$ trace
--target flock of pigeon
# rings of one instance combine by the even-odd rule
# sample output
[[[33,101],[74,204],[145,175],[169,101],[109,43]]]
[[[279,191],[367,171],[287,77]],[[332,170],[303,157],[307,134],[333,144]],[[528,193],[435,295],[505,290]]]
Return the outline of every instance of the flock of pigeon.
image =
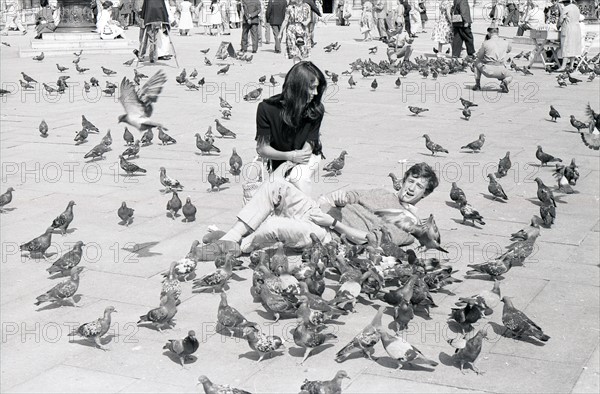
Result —
[[[355,353],[374,360],[373,349],[380,343],[398,368],[418,366],[431,371],[439,364],[408,342],[402,334],[419,311],[429,315],[430,308],[437,307],[434,296],[439,290],[464,280],[454,277],[457,269],[436,258],[419,258],[413,249],[403,249],[394,244],[384,228],[380,228],[381,236],[369,233],[367,245],[353,245],[344,237],[324,245],[311,233],[312,245],[303,249],[299,263],[289,259],[282,243],[251,253],[248,264],[230,252],[216,257],[214,272],[196,278],[198,241],[193,242],[188,256],[171,264],[162,281],[158,306],[139,316],[138,324],[151,326],[160,331],[174,327],[183,286],[191,280],[193,292],[220,292],[221,299],[216,315],[222,333],[246,339],[248,347],[257,353],[258,362],[274,354],[286,344],[280,336],[263,334],[260,323],[250,321],[228,302],[226,288],[235,271],[252,269],[251,294],[277,322],[281,318],[294,318],[298,320],[292,331],[294,343],[305,351],[300,364],[305,363],[313,351],[335,340],[337,336],[327,330],[327,322],[343,318],[353,311],[358,298],[373,305],[377,311],[371,322],[336,352],[335,361],[342,363]],[[518,338],[532,337],[544,343],[550,339],[540,326],[514,305],[511,298],[501,295],[500,282],[514,266],[523,265],[533,251],[542,226],[550,229],[556,217],[556,199],[552,190],[536,177],[541,221],[534,216],[530,225],[511,235],[512,242],[502,254],[487,262],[470,265],[465,278],[490,278],[494,285],[472,296],[457,298],[456,307],[449,310],[449,319],[459,325],[461,334],[448,342],[455,350],[455,360],[462,372],[467,364],[478,374],[482,373],[475,365],[486,337],[486,325],[476,331],[473,326],[494,312],[502,301],[502,320],[507,332]],[[111,96],[117,92],[125,112],[117,121],[126,124],[122,138],[127,146],[119,156],[120,166],[129,177],[148,172],[134,162],[143,147],[152,144],[155,128],[162,145],[176,144],[176,140],[167,134],[168,128],[152,118],[153,109],[168,78],[162,70],[149,77],[134,69],[133,81],[124,76],[119,86],[107,81],[104,94]],[[414,70],[424,78],[461,72],[473,67],[469,60],[426,59],[418,56],[414,61],[396,64],[358,59],[350,64],[348,84],[352,89],[357,83],[351,74],[357,70],[365,77],[399,73],[402,78]],[[78,292],[84,243],[79,241],[66,253],[54,260],[47,270],[49,274],[68,278],[37,297],[35,304],[50,303],[77,305],[72,297]],[[31,257],[44,257],[56,229],[64,235],[74,219],[73,200],[43,234],[21,245],[20,249]],[[174,220],[181,210],[185,222],[194,222],[197,210],[189,196],[183,204],[178,195],[184,188],[181,182],[167,175],[167,169],[161,166],[158,177],[166,193],[173,193],[165,208]],[[538,146],[535,155],[542,167],[556,162],[553,172],[561,194],[572,194],[580,174],[574,159],[567,165]],[[99,349],[109,350],[100,340],[110,329],[114,306],[107,306],[101,318],[80,326],[71,333],[94,341]],[[571,117],[571,125],[576,128],[587,147],[600,149],[600,115],[587,104],[588,124]],[[236,140],[236,134],[215,118],[216,137],[210,126],[204,135],[195,134],[197,148],[203,156],[222,152],[215,144],[216,138]],[[163,348],[174,354],[183,368],[201,346],[193,329],[185,338],[168,340]],[[430,218],[414,230],[413,234],[423,250],[433,249],[446,253],[434,217]],[[454,182],[449,197],[460,211],[464,221],[485,225],[482,215],[469,203],[463,190]],[[499,161],[497,174],[489,174],[488,191],[494,200],[508,201],[508,197],[499,181],[511,168],[510,151]],[[301,388],[303,393],[341,393],[342,380],[350,376],[340,369],[330,381],[305,381]],[[109,129],[101,141],[82,157],[91,160],[103,159],[114,143]],[[195,69],[188,75],[184,68],[175,81],[190,90],[200,90],[205,82]],[[87,142],[90,133],[98,134],[100,130],[82,114],[82,128],[73,139],[77,145]],[[206,393],[247,392],[213,383],[206,376],[199,376],[198,381]],[[335,177],[341,174],[347,154],[345,150],[323,169]],[[135,212],[124,200],[116,212],[121,224],[130,226]],[[230,180],[218,174],[211,168],[208,175],[209,191],[217,191]],[[231,175],[239,175],[244,162],[233,147],[229,162]],[[450,152],[424,133],[425,145],[432,155]],[[396,336],[382,326],[382,317],[388,307],[392,309]],[[472,152],[482,152],[486,135],[480,134],[478,139],[459,148]],[[57,88],[43,84],[48,93],[65,93],[69,76],[58,78]],[[468,120],[477,104],[461,98],[463,118]],[[31,90],[38,81],[22,72],[21,88]],[[12,202],[13,186],[0,196],[0,210]],[[232,106],[220,97],[222,120],[231,118]],[[397,211],[388,209],[376,212],[385,220],[395,223]],[[244,101],[258,101],[264,89],[258,88],[245,95]],[[332,299],[323,299],[326,283],[338,287]],[[409,105],[408,110],[416,117],[429,109]],[[49,125],[43,119],[39,126],[40,135],[47,138]],[[74,61],[77,73],[83,74],[90,70],[79,65],[80,51]],[[400,190],[402,182],[390,172],[394,189]],[[326,75],[336,85],[340,75],[326,70]],[[551,105],[549,116],[555,122],[561,115]],[[83,87],[99,86],[99,81],[92,77]],[[559,81],[581,82],[566,73]],[[338,42],[326,46],[326,52],[340,49]],[[115,71],[102,67],[105,76],[115,75]],[[55,64],[61,75],[70,68]],[[216,74],[227,74],[230,66],[224,66]],[[380,84],[374,78],[370,87],[375,91]],[[142,134],[137,140],[128,127]],[[272,75],[268,82],[275,87],[278,83]],[[403,82],[399,76],[394,85],[399,88]],[[33,60],[44,61],[43,52]],[[237,56],[239,60],[250,62],[251,58]],[[589,73],[600,74],[599,65]],[[259,79],[260,85],[267,82],[266,75]],[[124,63],[131,67],[134,59]]]

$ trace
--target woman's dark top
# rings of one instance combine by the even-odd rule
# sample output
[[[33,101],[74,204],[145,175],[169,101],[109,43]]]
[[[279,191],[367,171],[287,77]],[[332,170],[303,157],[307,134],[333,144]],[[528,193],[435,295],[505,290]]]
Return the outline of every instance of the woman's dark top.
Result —
[[[164,0],[144,0],[140,16],[143,20],[145,25],[154,22],[159,22],[168,23],[169,19],[167,9]]]
[[[307,140],[313,148],[313,154],[317,155],[321,154],[320,133],[320,128],[322,120],[322,116],[314,120],[305,117],[298,128],[293,128],[284,123],[282,116],[283,106],[279,101],[275,101],[269,98],[258,104],[256,119],[257,128],[256,141],[268,144],[273,148],[285,152],[301,149]],[[270,169],[274,170],[285,161],[280,160],[271,160]]]

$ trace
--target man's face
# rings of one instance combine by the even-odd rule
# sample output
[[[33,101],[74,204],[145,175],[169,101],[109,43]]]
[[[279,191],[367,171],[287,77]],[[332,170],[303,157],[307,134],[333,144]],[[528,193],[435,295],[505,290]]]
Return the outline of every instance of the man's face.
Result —
[[[399,192],[399,198],[400,202],[407,203],[413,205],[420,201],[425,196],[425,192],[427,185],[427,180],[421,177],[417,178],[410,175],[404,182]]]

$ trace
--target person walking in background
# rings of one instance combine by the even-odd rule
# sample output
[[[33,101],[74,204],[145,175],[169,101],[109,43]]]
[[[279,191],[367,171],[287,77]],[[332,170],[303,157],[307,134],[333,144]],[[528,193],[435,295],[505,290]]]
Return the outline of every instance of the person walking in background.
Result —
[[[230,30],[229,9],[230,5],[229,4],[230,0],[221,0],[219,4],[219,6],[221,17],[222,24],[221,25],[221,30],[223,35],[230,35]]]
[[[507,11],[506,20],[505,18],[504,26],[508,26],[512,23],[513,26],[518,26],[519,20],[519,12],[517,4],[514,2],[517,0],[507,0]]]
[[[387,6],[387,0],[376,0],[373,7],[374,15],[376,22],[377,29],[379,36],[379,40],[387,43],[388,34],[387,31],[390,27],[386,26],[387,24],[388,11]]]
[[[410,14],[412,8],[408,0],[402,0],[404,23],[404,31],[412,38],[416,38],[416,35],[413,34],[412,30]]]
[[[411,29],[412,34],[415,35],[419,28],[421,28],[422,24],[421,18],[420,15],[419,0],[409,0],[409,3],[411,7],[409,14],[410,15]]]
[[[240,15],[241,7],[241,1],[239,0],[229,0],[229,18],[230,28],[236,29],[240,27],[241,19]]]
[[[258,33],[260,18],[261,5],[260,0],[242,0],[242,25],[241,48],[241,52],[246,52],[248,48],[248,35],[250,34],[252,41],[252,53],[256,53],[258,49]]]
[[[258,33],[259,41],[259,46],[263,44],[270,44],[270,27],[266,20],[266,15],[265,17],[266,9],[268,4],[268,0],[261,0],[261,12],[259,16],[260,18]]]
[[[507,0],[492,0],[492,4],[490,12],[488,16],[489,16],[492,22],[496,27],[504,24],[505,12],[505,7],[506,9],[505,2]]]
[[[310,22],[308,26],[308,30],[310,35],[312,48],[316,45],[314,38],[314,31],[318,20],[322,15],[322,5],[321,0],[304,0],[310,7],[312,11],[311,13]]]
[[[419,10],[420,14],[422,30],[422,33],[426,33],[425,27],[428,20],[427,12],[425,2],[425,0],[419,0],[418,3]]]
[[[372,37],[371,32],[374,26],[373,19],[373,7],[372,3],[368,0],[363,3],[362,13],[360,19],[360,30],[363,35],[363,41],[372,41]]]
[[[468,56],[474,56],[475,52],[473,35],[471,29],[472,20],[468,0],[454,0],[452,11],[453,40],[452,45],[452,56],[457,58],[461,56],[463,42],[465,44]]]
[[[285,34],[286,39],[287,53],[288,59],[293,59],[294,64],[310,56],[310,50],[312,47],[308,30],[308,26],[312,12],[310,6],[302,0],[290,0],[286,9],[286,15],[282,24],[280,34],[280,41]]]
[[[352,15],[352,0],[344,0],[343,5],[343,9],[342,14],[343,18],[343,22],[342,26],[350,26],[350,19]]]
[[[582,52],[582,36],[580,22],[580,12],[578,7],[569,0],[560,0],[561,5],[559,23],[562,64],[560,68],[556,71],[562,72],[567,70],[567,61],[570,61],[568,68],[573,69],[576,58],[580,56]]]
[[[21,12],[20,5],[18,0],[5,0],[4,7],[4,11],[3,15],[5,24],[1,34],[5,36],[8,35],[8,31],[10,27],[14,24],[19,31],[24,35],[27,34],[27,30],[21,22]]]
[[[266,20],[270,25],[272,29],[275,42],[275,53],[281,53],[281,40],[279,36],[281,26],[285,17],[287,5],[287,0],[269,0],[267,7],[266,14]]]
[[[439,17],[434,26],[432,34],[432,40],[437,43],[437,53],[434,47],[434,52],[439,57],[443,56],[442,51],[443,45],[451,44],[453,40],[453,32],[451,18],[452,0],[441,0],[439,7]]]
[[[183,0],[179,5],[180,20],[179,21],[179,29],[180,35],[188,36],[190,31],[193,27],[193,22],[192,17],[191,10],[193,6],[191,2],[187,0]]]

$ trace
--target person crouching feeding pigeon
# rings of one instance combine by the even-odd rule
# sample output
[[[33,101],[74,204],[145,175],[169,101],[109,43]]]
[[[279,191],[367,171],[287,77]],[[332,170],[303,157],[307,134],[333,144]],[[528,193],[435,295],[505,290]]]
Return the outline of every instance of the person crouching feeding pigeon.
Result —
[[[439,184],[438,178],[430,166],[425,163],[418,163],[409,168],[404,175],[402,186],[397,194],[381,189],[357,191],[337,191],[321,197],[316,202],[283,178],[275,178],[263,183],[254,196],[238,214],[236,223],[220,240],[198,248],[194,254],[197,260],[211,261],[220,254],[231,252],[238,255],[282,241],[287,248],[303,248],[312,243],[310,236],[312,232],[324,243],[331,241],[333,232],[345,235],[348,240],[356,244],[365,244],[370,233],[378,236],[376,230],[383,228],[390,234],[392,242],[400,246],[411,245],[415,240],[410,234],[420,223],[414,205],[432,192]],[[393,213],[393,218],[388,217],[386,222],[374,212],[386,209],[385,216]],[[281,166],[292,166],[291,162],[285,162]],[[391,218],[395,224],[389,222]]]
[[[511,47],[507,41],[499,37],[499,29],[496,27],[489,27],[487,31],[489,38],[483,42],[481,48],[477,54],[474,66],[475,83],[474,90],[481,90],[480,80],[482,75],[489,78],[494,78],[501,81],[500,85],[503,93],[508,93],[509,89],[508,86],[513,78],[509,70],[505,64],[505,55],[511,51]]]
[[[409,61],[410,56],[412,53],[412,47],[411,45],[414,40],[410,38],[409,34],[404,30],[404,26],[401,24],[399,24],[396,30],[390,30],[390,37],[388,40],[388,46],[387,53],[390,63],[400,62],[401,60],[405,61]]]

